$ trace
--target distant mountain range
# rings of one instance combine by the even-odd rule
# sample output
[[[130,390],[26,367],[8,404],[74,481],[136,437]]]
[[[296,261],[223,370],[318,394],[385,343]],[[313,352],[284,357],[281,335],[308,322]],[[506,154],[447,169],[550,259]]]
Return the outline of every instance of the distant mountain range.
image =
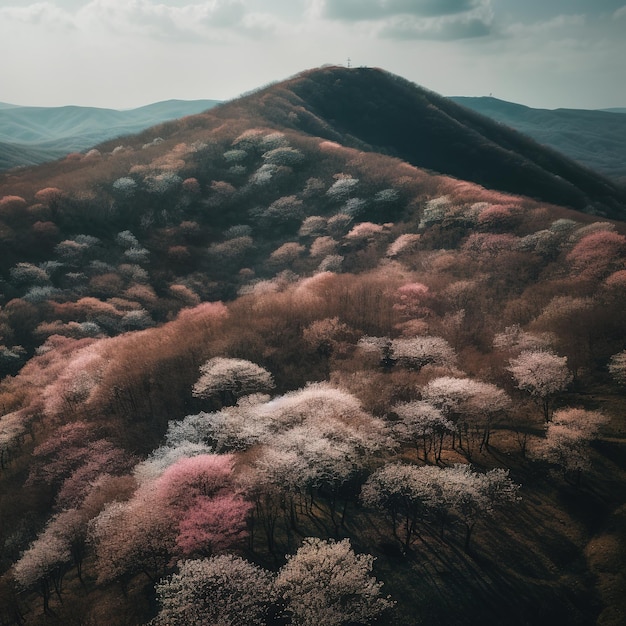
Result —
[[[36,164],[62,157],[69,153],[83,151],[107,140],[138,132],[148,127],[170,120],[202,112],[218,104],[218,100],[168,100],[129,110],[120,110],[75,106],[53,107],[31,107],[0,103],[0,169]]]
[[[537,109],[504,101],[491,97],[451,97],[455,102],[513,128],[531,137],[540,143],[555,149],[575,160],[609,177],[626,182],[626,108],[617,108],[602,110],[556,109],[557,110]]]

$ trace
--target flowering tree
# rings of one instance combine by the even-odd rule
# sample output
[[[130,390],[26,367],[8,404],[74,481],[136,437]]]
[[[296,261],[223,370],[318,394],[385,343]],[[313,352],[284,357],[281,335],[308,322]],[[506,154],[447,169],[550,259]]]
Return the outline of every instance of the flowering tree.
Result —
[[[456,355],[453,349],[446,340],[440,337],[426,336],[416,336],[412,337],[393,339],[391,343],[391,354],[393,358],[403,365],[418,370],[427,365],[433,365],[445,367],[452,367],[456,361]]]
[[[273,388],[274,384],[271,374],[263,368],[247,360],[216,357],[209,360],[200,367],[201,376],[193,387],[193,395],[202,398],[209,398],[218,396],[224,406],[234,404],[238,398],[244,395]]]
[[[26,411],[22,410],[9,413],[0,417],[0,470],[4,470],[11,454],[14,449],[18,447],[27,431],[28,420]]]
[[[549,349],[550,345],[556,338],[550,333],[531,333],[523,330],[519,324],[515,324],[504,329],[504,331],[495,334],[493,341],[493,346],[495,349],[504,350],[517,353],[524,351],[533,351]]]
[[[608,368],[610,373],[617,382],[626,386],[626,349],[612,356],[609,362]]]
[[[351,193],[359,185],[359,180],[344,174],[335,175],[336,180],[326,193],[329,198],[338,201],[343,201],[347,200]]]
[[[394,423],[394,431],[400,440],[410,442],[415,448],[417,455],[422,447],[423,457],[427,462],[429,453],[433,451],[435,463],[440,461],[445,435],[454,431],[454,423],[446,418],[440,409],[425,401],[413,401],[398,404],[392,407],[392,412],[398,416],[398,421]]]
[[[392,601],[381,596],[381,584],[371,574],[374,558],[370,555],[356,555],[352,549],[348,538],[338,542],[308,537],[295,554],[289,557],[287,562],[278,573],[276,580],[277,591],[283,596],[292,615],[292,623],[301,626],[338,626],[356,623],[361,624],[370,624],[393,605]]]
[[[43,531],[22,555],[14,567],[13,574],[16,581],[20,586],[26,589],[36,588],[42,597],[44,612],[48,613],[50,596],[53,589],[61,599],[61,584],[64,576],[72,564],[76,565],[79,578],[81,577],[81,567],[83,559],[87,529],[87,521],[85,515],[76,509],[69,509],[52,517]]]
[[[477,473],[467,464],[457,464],[444,470],[445,498],[446,505],[465,528],[464,551],[469,553],[471,537],[475,526],[478,521],[492,515],[499,509],[507,507],[519,499],[518,492],[520,485],[516,484],[510,479],[508,470],[496,468],[484,473]]]
[[[550,420],[551,405],[556,394],[564,390],[571,382],[573,378],[567,366],[567,358],[558,356],[550,351],[524,351],[517,357],[510,360],[508,369],[512,374],[517,383],[518,388],[528,392],[542,407],[543,415],[546,422]]]
[[[155,498],[149,487],[142,487],[128,502],[110,502],[90,524],[89,539],[95,549],[97,574],[99,584],[118,580],[124,583],[137,573],[143,573],[152,581],[163,575],[171,556],[175,552],[176,531],[171,512],[162,506]]]
[[[65,509],[79,506],[91,488],[93,483],[101,474],[118,475],[130,470],[135,463],[135,459],[125,451],[115,446],[105,439],[101,439],[88,445],[85,460],[63,483],[57,495],[56,504],[58,508]]]
[[[408,550],[419,521],[433,521],[439,523],[441,534],[448,519],[456,519],[465,527],[464,550],[469,551],[471,536],[477,521],[493,514],[496,510],[517,501],[519,485],[512,482],[506,470],[497,468],[483,474],[474,471],[470,465],[459,464],[446,468],[397,464],[388,464],[373,473],[363,486],[361,494],[362,501],[368,506],[387,511],[391,519],[395,536],[398,536],[399,521],[404,533],[400,538],[404,548]]]
[[[588,469],[591,464],[590,459],[591,453],[590,442],[595,439],[601,426],[608,421],[607,417],[598,411],[588,411],[583,409],[568,408],[555,411],[552,422],[547,425],[545,439],[539,441],[533,448],[533,456],[560,467],[564,475],[573,474],[575,478],[575,484],[579,485],[583,471]]]
[[[422,390],[423,399],[438,407],[455,423],[456,431],[459,436],[459,445],[463,446],[463,435],[465,435],[465,450],[468,456],[471,456],[473,439],[480,438],[480,450],[489,445],[489,440],[492,424],[495,417],[509,406],[510,400],[505,392],[492,384],[468,378],[458,378],[445,376],[431,380]]]
[[[399,312],[405,318],[428,317],[432,312],[429,306],[432,298],[428,287],[424,284],[415,282],[406,284],[399,287],[394,295],[396,302],[393,308]]]
[[[246,521],[253,505],[237,493],[225,493],[210,498],[205,496],[197,496],[194,502],[186,511],[179,524],[176,542],[178,549],[183,556],[209,556],[229,549],[238,544],[249,535]]]
[[[401,543],[404,551],[408,551],[420,521],[426,521],[428,516],[439,507],[445,507],[446,503],[443,496],[440,467],[419,466],[397,463],[389,463],[375,471],[364,484],[361,491],[361,501],[367,506],[384,511],[389,515],[394,535]]]
[[[180,567],[179,572],[163,580],[156,585],[157,598],[161,607],[159,615],[150,623],[154,626],[203,626],[209,624],[213,626],[261,626],[266,623],[267,611],[274,597],[272,576],[269,572],[238,557],[231,555],[223,555],[205,559],[184,561]]]

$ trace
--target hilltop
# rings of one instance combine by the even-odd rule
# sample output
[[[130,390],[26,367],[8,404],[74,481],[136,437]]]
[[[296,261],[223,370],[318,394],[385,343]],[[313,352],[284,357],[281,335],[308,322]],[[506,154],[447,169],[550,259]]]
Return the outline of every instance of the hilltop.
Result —
[[[626,477],[626,318],[626,227],[619,192],[610,182],[498,124],[381,70],[320,68],[194,115],[100,144],[93,151],[0,175],[0,621],[4,624],[201,624],[221,620],[271,626],[303,623],[480,626],[621,625],[626,614],[624,580]]]

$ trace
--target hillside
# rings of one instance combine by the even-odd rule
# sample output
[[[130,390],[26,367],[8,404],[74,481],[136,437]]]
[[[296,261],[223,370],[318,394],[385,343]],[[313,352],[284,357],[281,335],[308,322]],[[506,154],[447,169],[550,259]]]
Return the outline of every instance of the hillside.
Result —
[[[208,110],[219,102],[212,100],[189,101],[170,100],[124,111],[89,107],[70,106],[60,107],[32,107],[0,104],[0,170],[21,166],[33,165],[65,156],[70,153],[83,151],[109,139],[138,132],[155,124]]]
[[[452,97],[453,101],[521,132],[543,145],[548,146],[589,168],[622,183],[626,180],[626,129],[626,109],[613,109],[604,111],[561,109],[552,110],[536,109],[488,97]]]
[[[529,146],[535,162],[513,152],[497,166],[503,180],[520,183],[520,162],[542,177],[539,162],[575,172],[577,167],[515,134],[461,108],[379,70],[321,68],[196,115],[97,146],[98,150],[0,176],[0,624],[101,626],[229,623],[274,626],[309,624],[409,626],[434,623],[455,626],[622,626],[626,612],[626,319],[626,225],[622,222],[480,184],[410,162],[456,149],[454,168],[472,173],[512,145]],[[619,207],[613,187],[598,201],[590,190],[603,179],[591,175],[572,195],[594,206]],[[555,173],[544,192],[557,195],[565,189]],[[387,125],[385,133],[362,121],[364,114]],[[418,129],[427,149],[413,150]],[[408,125],[410,142],[399,135],[400,123]]]

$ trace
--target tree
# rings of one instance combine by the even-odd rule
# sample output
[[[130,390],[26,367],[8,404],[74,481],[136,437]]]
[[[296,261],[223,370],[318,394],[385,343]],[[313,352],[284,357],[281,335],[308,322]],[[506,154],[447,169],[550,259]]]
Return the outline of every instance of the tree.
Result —
[[[441,490],[441,468],[433,466],[420,466],[397,463],[389,463],[375,471],[364,484],[361,491],[361,501],[367,506],[387,512],[390,519],[394,536],[399,540],[405,552],[409,550],[419,522],[427,520],[427,516],[445,503]]]
[[[36,588],[43,599],[43,607],[46,614],[49,610],[49,600],[53,589],[60,599],[62,579],[73,563],[76,567],[80,578],[87,531],[87,520],[84,514],[75,509],[69,509],[52,517],[43,531],[24,553],[14,566],[13,574],[15,579],[20,586],[26,589]]]
[[[370,624],[395,604],[388,598],[381,597],[381,584],[371,574],[374,558],[370,555],[356,555],[352,549],[348,538],[338,542],[307,537],[296,553],[288,558],[287,562],[278,573],[275,587],[285,600],[287,609],[292,614],[292,624],[299,626],[340,626],[346,624]]]
[[[419,454],[420,444],[422,448],[424,460],[427,461],[429,452],[433,450],[435,462],[440,462],[443,445],[443,441],[446,434],[451,433],[454,429],[454,424],[435,406],[425,401],[413,401],[398,404],[392,407],[392,412],[398,416],[398,421],[394,423],[394,431],[401,441],[407,441],[414,445],[417,454]]]
[[[142,487],[128,502],[110,502],[90,524],[89,539],[95,550],[98,583],[107,583],[117,580],[124,583],[137,573],[143,573],[152,581],[163,575],[171,556],[175,552],[176,526],[171,512],[162,506],[155,498],[149,487]]]
[[[469,552],[472,533],[477,522],[481,519],[489,517],[499,509],[503,508],[519,500],[518,491],[521,486],[513,483],[509,476],[509,471],[501,468],[496,468],[484,473],[476,473],[469,464],[457,464],[443,470],[444,486],[444,497],[448,510],[459,519],[465,528],[464,548],[465,552]]]
[[[572,381],[573,377],[567,366],[567,358],[558,356],[552,352],[547,351],[524,351],[517,357],[510,360],[508,369],[512,374],[517,383],[518,388],[528,392],[540,404],[546,423],[550,420],[552,402],[556,394],[564,390]]]
[[[452,467],[418,466],[394,463],[384,466],[371,475],[362,488],[361,498],[365,505],[387,511],[390,515],[395,535],[397,536],[398,520],[402,522],[403,534],[400,538],[405,550],[409,548],[419,521],[429,521],[439,523],[441,535],[445,525],[450,518],[455,518],[462,523],[465,529],[464,550],[469,551],[471,536],[477,521],[493,514],[496,510],[516,501],[519,486],[510,480],[508,470],[496,468],[485,473],[477,473],[467,464],[456,464]]]
[[[240,494],[219,494],[212,498],[204,496],[197,496],[193,504],[188,508],[179,524],[176,544],[183,556],[209,556],[229,549],[239,544],[248,535],[247,518],[253,505],[244,499]]]
[[[233,405],[239,397],[248,394],[268,390],[274,387],[274,383],[271,374],[260,366],[243,359],[216,357],[204,363],[200,368],[201,376],[193,387],[193,395],[204,399],[219,396],[223,406]]]
[[[626,349],[612,356],[609,362],[608,369],[613,378],[619,383],[626,386]]]
[[[504,391],[492,384],[468,378],[457,378],[445,376],[431,380],[422,390],[422,398],[443,411],[445,415],[454,421],[459,438],[459,445],[463,445],[463,435],[465,435],[465,450],[467,455],[471,457],[473,440],[480,437],[480,450],[489,445],[489,440],[492,423],[496,415],[506,409],[510,403],[510,399]]]
[[[555,411],[552,422],[547,425],[545,439],[539,441],[533,448],[533,456],[560,467],[564,475],[573,474],[575,478],[575,485],[580,485],[582,472],[590,467],[591,462],[590,458],[591,452],[590,442],[596,438],[599,428],[609,420],[605,415],[598,411],[591,411],[573,408],[568,408]]]
[[[312,258],[323,258],[336,253],[338,248],[338,242],[333,238],[329,236],[319,236],[311,244],[309,253]]]
[[[391,343],[391,357],[404,366],[418,370],[427,365],[432,365],[444,367],[452,367],[456,361],[456,355],[453,349],[446,340],[440,337],[426,336],[414,336],[416,337],[401,338],[393,339]]]
[[[222,555],[206,559],[189,560],[182,563],[179,572],[163,580],[156,585],[157,598],[161,608],[157,617],[151,622],[152,626],[203,626],[209,624],[213,626],[261,626],[266,623],[266,615],[274,597],[272,576],[269,572],[238,557],[231,555]]]

